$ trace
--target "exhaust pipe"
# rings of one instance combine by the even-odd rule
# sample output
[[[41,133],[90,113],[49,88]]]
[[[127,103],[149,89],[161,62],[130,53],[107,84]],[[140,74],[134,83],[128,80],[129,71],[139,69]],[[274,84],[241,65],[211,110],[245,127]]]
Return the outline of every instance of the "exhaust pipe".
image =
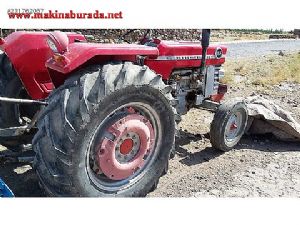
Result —
[[[210,40],[210,34],[211,30],[209,29],[202,29],[202,37],[201,41],[202,51],[202,55],[200,69],[200,75],[204,75],[205,70],[205,66],[206,60],[207,50],[209,46]]]

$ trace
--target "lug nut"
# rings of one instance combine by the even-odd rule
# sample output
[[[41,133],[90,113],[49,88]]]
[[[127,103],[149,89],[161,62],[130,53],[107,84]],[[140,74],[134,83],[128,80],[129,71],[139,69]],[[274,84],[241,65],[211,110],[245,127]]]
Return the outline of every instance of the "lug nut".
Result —
[[[99,155],[103,155],[105,152],[105,150],[104,149],[100,149],[99,151]]]

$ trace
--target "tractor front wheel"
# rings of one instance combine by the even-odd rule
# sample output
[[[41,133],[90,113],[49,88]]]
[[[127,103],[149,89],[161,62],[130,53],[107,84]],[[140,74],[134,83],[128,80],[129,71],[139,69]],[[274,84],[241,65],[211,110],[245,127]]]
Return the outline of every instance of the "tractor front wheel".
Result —
[[[168,165],[169,156],[174,142],[175,132],[174,109],[170,104],[173,100],[169,88],[163,83],[162,79],[147,67],[138,66],[131,63],[112,63],[102,66],[93,66],[81,70],[51,94],[48,105],[38,123],[39,130],[33,141],[33,147],[36,153],[35,167],[41,184],[49,195],[56,196],[124,196],[132,197],[145,195],[156,187],[159,179],[164,173]]]
[[[240,140],[244,133],[246,128],[248,117],[248,112],[245,104],[241,101],[227,101],[222,104],[218,109],[214,116],[214,118],[211,124],[210,133],[210,140],[213,147],[222,151],[228,151],[232,149]]]

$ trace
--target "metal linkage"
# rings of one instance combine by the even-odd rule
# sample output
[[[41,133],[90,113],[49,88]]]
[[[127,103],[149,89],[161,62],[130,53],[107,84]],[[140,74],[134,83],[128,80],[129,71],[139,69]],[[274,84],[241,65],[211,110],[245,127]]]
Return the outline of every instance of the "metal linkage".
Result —
[[[221,104],[213,101],[208,100],[204,100],[201,105],[197,106],[197,108],[200,108],[214,112],[217,110],[220,105]]]
[[[24,126],[16,127],[12,127],[1,129],[0,127],[0,137],[2,138],[21,136],[25,133],[30,131],[35,125],[41,113],[41,112],[45,106],[46,105],[43,105],[40,110],[36,112],[29,124],[28,124]]]
[[[21,104],[35,104],[44,105],[48,105],[48,103],[43,101],[34,100],[24,99],[20,99],[10,98],[4,97],[0,97],[0,102],[12,103]]]
[[[4,102],[10,104],[26,104],[31,105],[35,104],[42,105],[42,107],[34,116],[30,123],[24,126],[16,127],[12,127],[1,129],[0,127],[0,136],[1,138],[6,137],[6,138],[10,137],[14,137],[23,135],[25,132],[29,132],[34,126],[39,117],[40,113],[42,109],[43,108],[48,105],[48,103],[44,101],[35,100],[25,99],[18,99],[14,98],[2,97],[0,95],[0,102]]]

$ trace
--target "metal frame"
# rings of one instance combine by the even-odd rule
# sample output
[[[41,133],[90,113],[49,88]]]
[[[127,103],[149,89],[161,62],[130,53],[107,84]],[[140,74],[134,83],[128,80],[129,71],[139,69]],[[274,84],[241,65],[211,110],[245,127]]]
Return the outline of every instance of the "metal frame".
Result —
[[[218,109],[221,104],[210,100],[204,100],[201,105],[195,107],[198,108],[199,108],[215,112]]]
[[[1,128],[0,129],[0,138],[12,137],[16,137],[21,136],[25,133],[30,131],[35,125],[38,119],[43,108],[47,106],[48,104],[47,102],[43,101],[34,100],[24,99],[19,99],[3,97],[0,97],[0,102],[4,102],[8,104],[37,104],[42,105],[41,109],[38,111],[36,113],[32,119],[30,123],[24,126],[17,127]]]

